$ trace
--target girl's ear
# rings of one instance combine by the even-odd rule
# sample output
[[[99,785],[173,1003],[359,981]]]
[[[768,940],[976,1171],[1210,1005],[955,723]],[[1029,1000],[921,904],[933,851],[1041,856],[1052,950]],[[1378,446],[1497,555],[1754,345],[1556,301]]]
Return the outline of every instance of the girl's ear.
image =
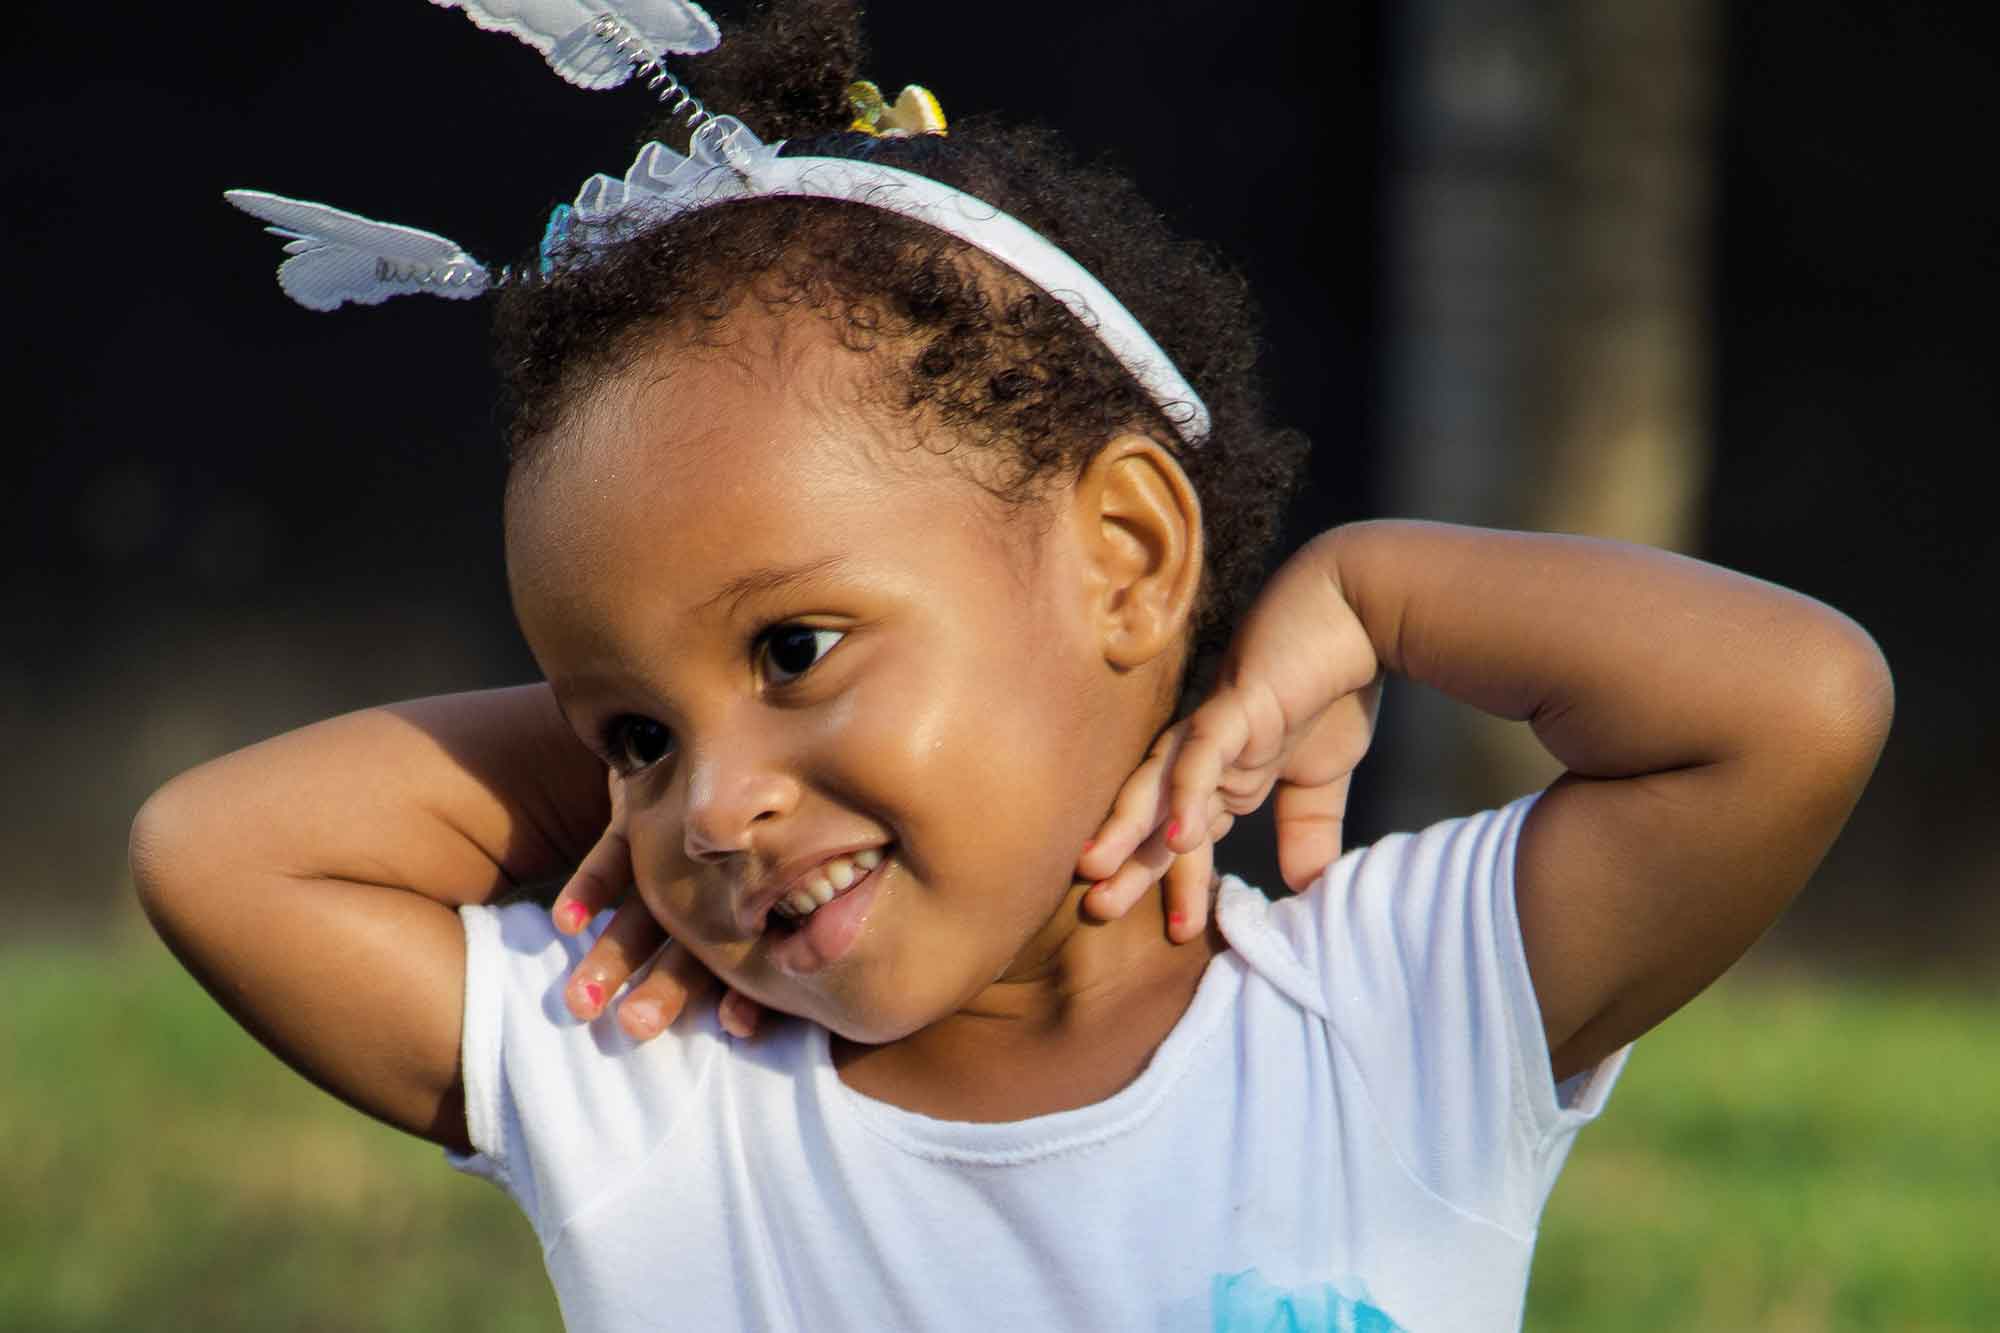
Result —
[[[1135,433],[1118,436],[1103,448],[1083,472],[1072,493],[1090,599],[1107,662],[1122,669],[1138,668],[1181,644],[1199,592],[1203,562],[1203,529],[1198,497],[1177,460],[1154,439]]]

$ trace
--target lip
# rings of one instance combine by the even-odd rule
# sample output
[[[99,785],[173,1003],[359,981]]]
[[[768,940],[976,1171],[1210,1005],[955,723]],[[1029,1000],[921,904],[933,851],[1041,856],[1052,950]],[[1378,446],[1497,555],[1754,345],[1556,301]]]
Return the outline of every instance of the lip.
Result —
[[[767,959],[780,971],[795,977],[806,976],[824,969],[848,954],[857,943],[868,920],[888,870],[896,862],[891,849],[878,864],[845,891],[807,916],[793,932],[767,937]]]
[[[743,900],[735,912],[737,930],[745,937],[755,937],[767,931],[769,913],[810,873],[837,858],[873,848],[883,849],[886,858],[894,843],[878,841],[863,841],[846,846],[822,850],[788,861],[768,878],[760,889]],[[863,878],[873,878],[880,865]],[[860,881],[846,892],[851,894]]]

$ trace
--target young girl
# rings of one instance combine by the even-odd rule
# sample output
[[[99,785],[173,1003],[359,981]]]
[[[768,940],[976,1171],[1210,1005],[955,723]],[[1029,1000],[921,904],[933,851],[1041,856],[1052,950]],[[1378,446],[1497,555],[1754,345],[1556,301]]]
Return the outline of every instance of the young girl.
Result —
[[[1042,135],[976,124],[936,134],[933,105],[906,97],[899,135],[853,83],[858,45],[843,5],[792,6],[703,66],[703,92],[761,133],[700,124],[687,163],[662,152],[555,220],[541,273],[504,291],[500,358],[515,406],[504,530],[513,598],[546,684],[388,706],[327,721],[206,764],[162,788],[135,821],[132,864],[147,910],[176,953],[243,1024],[313,1081],[503,1185],[531,1218],[571,1328],[1501,1329],[1518,1325],[1538,1216],[1577,1129],[1599,1112],[1631,1042],[1728,968],[1806,880],[1860,794],[1889,724],[1889,676],[1865,633],[1812,600],[1690,560],[1602,541],[1383,521],[1324,533],[1253,590],[1298,449],[1260,417],[1242,294],[1115,180],[1072,164]],[[1368,744],[1374,683],[1394,671],[1532,727],[1569,772],[1541,795],[1336,858],[1348,775]],[[1214,840],[1273,792],[1289,899],[1211,875]],[[494,903],[585,862],[555,910]],[[733,988],[723,1012],[684,1002],[704,972]],[[422,284],[408,256],[341,280]],[[678,949],[604,1012],[666,930]]]

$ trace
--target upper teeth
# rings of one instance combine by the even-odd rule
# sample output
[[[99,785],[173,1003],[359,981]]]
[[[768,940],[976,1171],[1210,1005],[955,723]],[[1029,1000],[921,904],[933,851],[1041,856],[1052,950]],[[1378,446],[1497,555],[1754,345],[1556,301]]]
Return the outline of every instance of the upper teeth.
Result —
[[[835,857],[808,872],[775,907],[789,917],[805,917],[846,890],[881,863],[883,852],[879,846]]]

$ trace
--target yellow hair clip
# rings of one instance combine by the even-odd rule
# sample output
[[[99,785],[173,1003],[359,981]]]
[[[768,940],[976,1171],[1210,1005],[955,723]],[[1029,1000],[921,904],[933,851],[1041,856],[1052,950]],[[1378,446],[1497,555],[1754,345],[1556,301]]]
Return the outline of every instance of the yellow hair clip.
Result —
[[[947,134],[947,120],[940,104],[930,91],[919,85],[906,85],[893,104],[887,104],[879,87],[871,81],[860,80],[848,86],[847,97],[856,115],[849,129],[876,137],[901,137],[914,134]]]

